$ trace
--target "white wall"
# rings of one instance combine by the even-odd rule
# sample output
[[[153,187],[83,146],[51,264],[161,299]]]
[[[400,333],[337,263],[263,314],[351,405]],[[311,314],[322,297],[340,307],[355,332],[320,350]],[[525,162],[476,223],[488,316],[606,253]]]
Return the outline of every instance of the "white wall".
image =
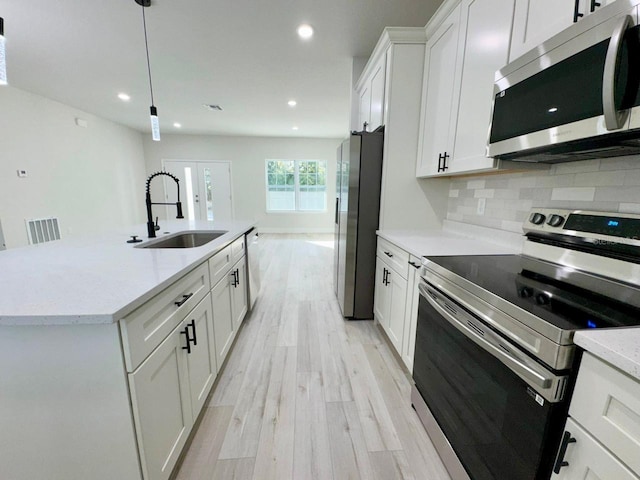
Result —
[[[261,230],[265,232],[333,232],[335,191],[336,154],[341,139],[331,139],[205,136],[191,135],[170,135],[163,132],[162,142],[153,142],[148,134],[144,136],[144,146],[148,174],[162,169],[162,160],[191,160],[232,161],[233,199],[236,219],[258,221]],[[328,168],[327,177],[327,211],[323,213],[266,213],[265,159],[291,159],[326,160]],[[152,195],[160,195],[155,183]],[[158,208],[157,216],[162,216],[162,209]]]
[[[63,236],[99,232],[144,221],[144,155],[141,133],[54,101],[9,86],[0,88],[0,215],[7,247],[21,246],[28,243],[24,219],[59,216]],[[78,127],[75,123],[76,116],[88,121],[88,128]],[[18,178],[17,169],[27,170],[28,178]]]

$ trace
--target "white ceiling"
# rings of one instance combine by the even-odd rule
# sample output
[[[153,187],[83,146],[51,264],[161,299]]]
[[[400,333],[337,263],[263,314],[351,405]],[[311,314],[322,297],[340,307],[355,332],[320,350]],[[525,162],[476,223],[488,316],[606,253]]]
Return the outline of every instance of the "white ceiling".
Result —
[[[385,26],[424,26],[442,0],[154,0],[146,12],[155,101],[163,134],[179,132],[171,124],[179,121],[183,126],[179,133],[233,135],[324,137],[343,137],[349,128],[351,66],[353,57],[368,57]],[[141,7],[132,0],[0,0],[0,15],[5,21],[8,78],[11,86],[41,95],[145,132],[150,131],[148,114],[150,103],[145,57]],[[297,25],[307,22],[315,28],[315,36],[309,41],[301,41],[296,34]],[[220,104],[223,112],[211,112],[202,107],[204,103]],[[118,92],[126,92],[133,98],[127,104],[117,98]],[[298,100],[297,108],[287,106],[288,99]]]

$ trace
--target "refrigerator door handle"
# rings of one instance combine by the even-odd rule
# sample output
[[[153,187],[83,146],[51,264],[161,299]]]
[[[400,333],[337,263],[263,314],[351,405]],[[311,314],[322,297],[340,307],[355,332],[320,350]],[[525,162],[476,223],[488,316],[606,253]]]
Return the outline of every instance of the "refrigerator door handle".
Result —
[[[340,201],[339,197],[336,197],[335,216],[335,224],[338,225],[339,221],[339,207]]]

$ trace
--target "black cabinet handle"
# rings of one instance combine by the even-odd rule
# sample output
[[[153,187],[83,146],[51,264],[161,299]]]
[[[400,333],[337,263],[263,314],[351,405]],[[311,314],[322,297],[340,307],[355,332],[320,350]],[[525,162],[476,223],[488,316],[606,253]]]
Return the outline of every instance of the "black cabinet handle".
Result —
[[[340,200],[337,196],[336,200],[335,211],[335,224],[337,225],[339,222],[339,200]]]
[[[390,258],[394,257],[392,256],[394,255],[389,252],[385,251],[384,253]]]
[[[579,10],[579,1],[581,0],[575,0],[574,13],[573,23],[576,23],[579,19],[580,18],[584,16],[584,14],[580,13]]]
[[[387,284],[387,274],[388,272],[386,268],[383,268],[383,277],[382,282],[385,287]]]
[[[195,346],[197,346],[197,339],[196,326],[195,319],[194,319],[188,324],[192,327],[193,335],[192,339],[194,347]]]
[[[562,467],[568,466],[570,464],[564,459],[569,443],[575,443],[576,439],[571,436],[570,432],[565,431],[561,444],[559,452],[554,467],[554,473],[559,474]]]
[[[193,296],[193,293],[191,293],[187,295],[183,295],[183,297],[181,301],[178,301],[174,302],[177,307],[179,307],[183,305],[187,300]]]
[[[239,279],[239,272],[237,268],[233,273],[234,277],[234,288],[237,288],[240,282]]]
[[[447,170],[448,168],[449,167],[445,164],[447,163],[447,159],[451,157],[447,153],[447,152],[442,153],[444,154],[439,154],[439,157],[438,172],[443,172]]]
[[[409,261],[409,264],[413,266],[414,268],[418,269],[422,266],[419,264],[414,263],[416,262],[410,261]]]
[[[181,347],[183,350],[187,350],[187,354],[191,354],[191,339],[189,333],[189,326],[187,325],[180,333],[181,335],[185,335],[186,339],[186,346]]]
[[[595,0],[591,0],[590,12],[594,12],[596,8],[601,6],[601,3]]]

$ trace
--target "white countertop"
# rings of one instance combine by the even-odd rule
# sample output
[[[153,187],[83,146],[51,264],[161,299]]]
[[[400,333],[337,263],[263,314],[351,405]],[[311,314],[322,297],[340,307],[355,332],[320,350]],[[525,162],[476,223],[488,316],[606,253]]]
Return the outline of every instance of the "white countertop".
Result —
[[[396,245],[404,250],[417,257],[428,256],[467,255],[517,254],[521,252],[517,249],[509,246],[491,242],[485,239],[472,238],[443,230],[415,231],[387,230],[381,230],[376,233],[381,237]]]
[[[146,241],[146,225],[139,225],[111,233],[67,239],[31,246],[0,251],[0,325],[50,325],[111,323],[117,321],[187,273],[251,228],[255,223],[243,221],[227,223],[175,220],[162,223],[162,229],[157,235],[161,238],[166,231],[172,233],[188,230],[228,230],[226,234],[200,247],[181,249],[151,249],[137,248],[125,241],[133,234]]]
[[[574,339],[575,343],[589,352],[614,366],[638,380],[640,380],[640,328],[618,328],[614,329],[592,330],[576,332]]]

